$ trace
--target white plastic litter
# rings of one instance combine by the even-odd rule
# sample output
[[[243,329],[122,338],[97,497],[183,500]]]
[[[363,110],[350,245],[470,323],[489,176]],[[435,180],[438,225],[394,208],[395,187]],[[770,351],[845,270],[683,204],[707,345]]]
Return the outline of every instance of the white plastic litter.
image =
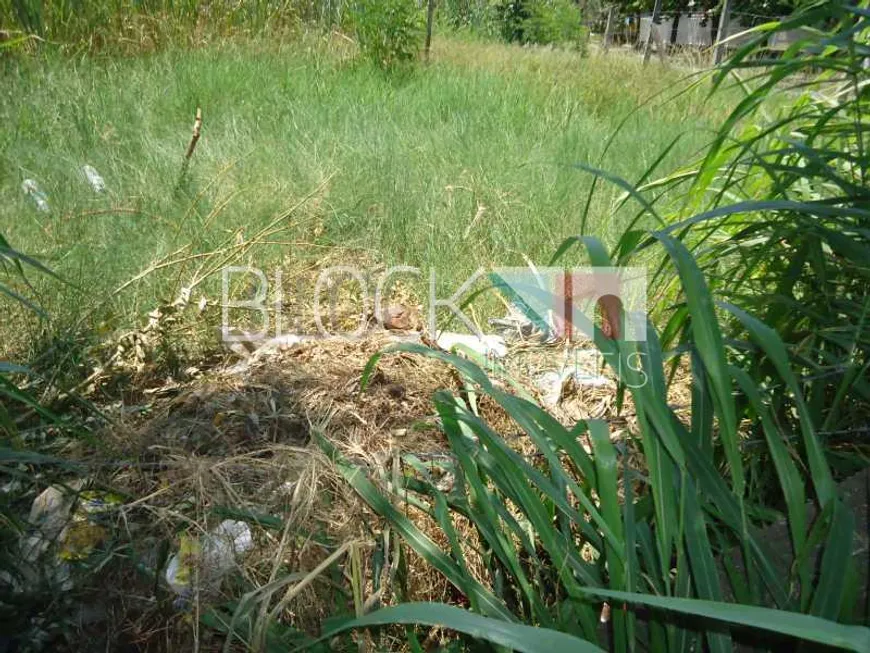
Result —
[[[99,193],[104,192],[106,188],[104,179],[95,168],[89,165],[84,165],[82,169],[86,177],[94,192]]]
[[[36,181],[32,179],[25,179],[22,183],[22,190],[25,194],[30,196],[39,211],[46,213],[50,212],[47,195],[40,189]]]
[[[568,374],[565,376],[573,376],[575,381],[580,385],[593,386],[605,386],[613,382],[609,379],[599,373],[602,367],[602,357],[601,353],[594,349],[577,349],[572,352],[570,369],[567,370]]]
[[[545,407],[552,408],[559,404],[564,386],[570,380],[580,386],[600,386],[609,385],[614,382],[607,377],[600,374],[601,364],[601,354],[593,349],[577,349],[571,351],[569,356],[563,363],[560,371],[552,370],[547,371],[536,377],[535,384],[541,393],[541,401]]]
[[[556,406],[559,402],[564,381],[562,375],[555,371],[548,371],[539,376],[535,381],[536,386],[541,392],[541,399],[544,406],[550,408]]]
[[[51,544],[57,541],[70,519],[70,514],[75,501],[75,494],[56,486],[51,486],[38,495],[32,504],[28,522],[32,528],[30,533],[22,541],[22,557],[28,563],[33,564],[44,554]]]
[[[302,336],[294,334],[285,334],[267,340],[258,346],[254,354],[254,358],[260,358],[267,357],[274,354],[291,349],[305,340]]]
[[[484,356],[492,356],[498,358],[504,358],[507,354],[507,347],[503,337],[495,335],[485,335],[481,338],[474,335],[447,332],[439,335],[436,341],[437,345],[442,349],[450,351],[458,345],[466,347]]]
[[[14,580],[12,587],[19,589],[47,580],[64,591],[73,588],[70,561],[85,559],[103,539],[104,530],[90,519],[108,503],[98,496],[84,496],[91,493],[78,493],[84,482],[76,480],[69,483],[64,487],[51,485],[34,499],[28,519],[29,528],[20,541],[21,576]],[[78,499],[78,509],[74,509]]]
[[[507,338],[523,339],[531,337],[535,331],[535,324],[519,309],[515,305],[511,304],[508,308],[507,312],[503,318],[490,318],[488,321],[491,327],[495,328],[498,332]]]
[[[200,586],[216,588],[224,576],[234,568],[237,559],[251,550],[254,545],[251,530],[245,522],[233,520],[224,520],[217,527],[197,541],[191,538],[183,537],[178,552],[172,556],[167,565],[165,576],[167,582],[178,595],[185,595],[190,591],[195,578],[194,570],[198,565]]]

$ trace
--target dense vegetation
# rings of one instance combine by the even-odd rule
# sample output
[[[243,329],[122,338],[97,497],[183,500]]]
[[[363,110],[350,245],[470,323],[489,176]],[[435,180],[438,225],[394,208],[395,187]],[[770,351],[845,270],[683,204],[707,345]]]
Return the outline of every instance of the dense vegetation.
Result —
[[[424,650],[418,625],[442,626],[471,637],[453,639],[454,649],[727,651],[739,642],[778,651],[805,641],[857,651],[870,649],[869,615],[856,611],[861,574],[851,554],[857,521],[835,484],[867,464],[870,220],[867,59],[870,55],[870,6],[838,1],[810,4],[782,24],[770,24],[712,75],[695,78],[656,113],[654,135],[628,149],[647,124],[637,96],[610,122],[600,98],[616,64],[640,81],[650,76],[628,64],[594,60],[587,75],[554,91],[535,74],[556,70],[574,54],[517,54],[510,83],[478,62],[440,63],[414,74],[412,55],[396,70],[395,53],[415,49],[419,18],[407,7],[374,15],[372,3],[357,4],[356,33],[391,74],[338,62],[334,51],[292,52],[294,74],[282,77],[286,51],[258,53],[252,63],[236,48],[195,52],[174,49],[140,60],[86,60],[72,78],[64,61],[10,58],[2,63],[14,95],[1,108],[21,132],[39,132],[41,148],[54,147],[66,130],[51,124],[56,115],[72,115],[82,141],[62,156],[27,148],[11,134],[4,154],[6,170],[58,162],[48,196],[77,221],[87,211],[64,165],[95,153],[94,118],[112,114],[127,143],[146,135],[120,158],[91,161],[138,190],[136,212],[169,220],[165,233],[140,224],[60,223],[54,235],[23,200],[6,210],[0,243],[1,291],[21,324],[59,314],[77,325],[84,302],[45,298],[47,288],[68,299],[86,283],[104,295],[159,252],[165,257],[202,230],[205,270],[234,241],[242,215],[255,234],[272,224],[273,206],[261,195],[228,214],[229,199],[251,187],[270,167],[296,171],[292,185],[276,187],[296,197],[332,178],[334,162],[361,171],[330,191],[324,230],[288,234],[334,248],[349,234],[389,262],[435,263],[480,204],[500,205],[496,189],[512,181],[525,206],[518,214],[505,202],[480,249],[459,239],[446,258],[505,264],[519,247],[529,259],[560,264],[583,259],[597,266],[645,265],[652,273],[654,305],[646,342],[622,342],[596,330],[595,344],[620,380],[619,404],[631,399],[638,429],[616,442],[600,419],[563,426],[532,400],[491,379],[471,360],[413,344],[398,350],[447,361],[467,385],[462,396],[441,390],[433,399],[453,455],[436,464],[455,481],[448,490],[432,480],[433,464],[407,459],[411,471],[384,479],[336,449],[319,426],[312,433],[337,470],[387,526],[394,539],[375,548],[372,579],[361,578],[359,562],[348,562],[356,615],[340,611],[307,646],[353,647],[346,630],[397,625],[410,650]],[[13,554],[30,497],[51,479],[73,479],[83,462],[65,456],[66,442],[91,442],[100,416],[94,404],[56,388],[58,359],[47,358],[36,369],[0,363],[0,466],[11,482],[3,495],[3,581],[22,575]],[[161,154],[189,115],[157,128],[174,103],[186,110],[224,88],[202,76],[207,63],[214,78],[233,80],[264,128],[276,134],[280,120],[267,118],[287,92],[314,99],[289,106],[301,156],[266,148],[252,156],[259,166],[236,176],[226,196],[209,196],[209,176],[178,176],[178,160]],[[224,606],[232,623],[201,622],[252,648],[286,647],[301,640],[271,595],[298,578],[289,573]],[[455,605],[401,603],[364,613],[361,587],[377,587],[386,565],[400,569],[407,548],[454,587]],[[111,41],[121,14],[73,17],[66,4],[14,2],[16,20],[28,31],[59,38],[58,24],[79,47],[97,33]],[[336,5],[298,4],[292,13],[257,2],[241,3],[258,26],[295,28],[311,19],[344,24]],[[706,92],[735,101],[729,112],[705,114],[717,127],[705,141],[680,139],[694,99]],[[176,90],[154,116],[117,96],[96,101],[90,89],[118,87],[133,75],[140,100],[152,85]],[[235,140],[230,156],[203,149],[217,178],[222,164],[261,143],[227,111],[210,128]],[[447,223],[432,194],[463,166],[475,200]],[[521,456],[478,408],[483,395],[502,408],[534,446],[535,456]],[[451,93],[473,108],[460,123],[443,114],[419,163],[420,121],[450,110]],[[105,261],[94,243],[122,250],[116,275],[73,276],[84,260]],[[687,370],[693,380],[688,414],[670,404],[667,390],[676,370]],[[764,50],[769,31],[805,28],[803,39],[775,59]],[[531,149],[577,165],[531,176],[523,156]],[[261,592],[269,620],[260,640],[241,630]],[[129,309],[179,290],[176,277],[157,279]],[[427,214],[433,232],[421,247],[406,213]],[[3,603],[5,622],[20,628],[30,604]],[[563,222],[544,235],[534,216],[561,212]],[[394,19],[403,25],[399,49],[382,48]],[[340,546],[327,561],[358,560],[358,548]],[[42,121],[27,117],[16,99],[45,108]],[[44,236],[57,239],[57,260],[40,255]],[[132,155],[153,158],[151,166],[122,172]],[[504,173],[485,200],[475,183]],[[371,382],[383,358],[375,357],[362,373],[362,387]],[[196,5],[168,4],[165,10],[199,16]],[[281,82],[271,89],[253,75],[265,69]],[[29,67],[48,73],[56,88],[29,77]],[[219,32],[239,16],[231,11],[211,25]],[[784,524],[782,540],[765,541],[771,525]],[[30,210],[38,231],[12,216]],[[142,253],[142,241],[157,234],[158,249]],[[143,200],[150,184],[171,192]],[[374,197],[359,220],[351,207]],[[63,267],[78,246],[79,265]],[[4,183],[3,193],[18,192],[18,183]],[[517,172],[504,174],[514,152]],[[611,619],[598,621],[606,600]],[[217,220],[226,233],[205,231]],[[112,321],[106,312],[90,328]]]
[[[596,265],[627,264],[651,248],[661,247],[665,254],[656,276],[659,292],[670,298],[646,342],[637,347],[597,334],[596,343],[633,398],[641,424],[638,436],[649,474],[642,480],[619,460],[605,423],[590,421],[568,432],[537,406],[490,383],[473,365],[452,357],[451,362],[514,418],[546,462],[534,466],[511,450],[466,401],[443,392],[435,401],[456,457],[450,469],[463,483],[448,494],[414,476],[406,478],[406,488],[431,501],[431,516],[445,532],[452,550],[443,551],[390,506],[402,494],[384,495],[345,462],[347,478],[376,510],[387,517],[408,543],[468,596],[474,612],[505,622],[531,623],[601,643],[594,597],[616,600],[609,649],[728,650],[747,633],[711,626],[704,618],[757,627],[855,650],[867,649],[870,633],[799,617],[798,612],[846,623],[865,623],[868,615],[854,611],[860,590],[850,554],[855,526],[853,512],[838,499],[831,465],[838,436],[863,437],[867,416],[867,332],[868,190],[866,73],[862,63],[870,27],[865,9],[823,2],[779,27],[829,27],[776,60],[758,59],[764,36],[735,55],[715,77],[715,87],[739,72],[751,72],[746,97],[721,128],[702,162],[667,178],[628,188],[630,198],[661,225],[651,234],[629,228],[610,253],[595,237],[583,234],[561,246],[555,260],[576,242]],[[485,548],[495,586],[482,586],[468,571],[455,539],[456,517],[472,520]],[[668,372],[682,362],[690,364],[693,380],[691,423],[683,423],[667,404]],[[756,529],[766,521],[756,506],[781,506],[787,516],[790,552],[785,566]],[[431,624],[430,606],[407,606],[359,619],[360,624],[416,620]],[[439,622],[479,635],[494,627],[446,610]],[[674,184],[687,187],[681,209],[656,208],[659,192]],[[526,630],[503,628],[515,638],[492,639],[531,651]],[[766,102],[783,85],[794,90],[785,108]],[[588,455],[574,438],[588,429],[594,451]],[[575,543],[590,543],[598,552],[589,563]],[[632,603],[665,610],[638,614],[627,607]],[[808,498],[819,509],[813,521],[805,511]],[[637,354],[644,363],[640,372],[630,362]],[[782,609],[779,616],[757,606]],[[673,611],[695,617],[674,619]],[[570,645],[586,650],[578,638]]]
[[[250,0],[232,3],[162,0],[124,1],[109,3],[47,2],[40,0],[13,0],[0,9],[0,19],[6,27],[16,26],[28,35],[89,49],[110,47],[151,46],[184,40],[194,43],[239,31],[278,34],[305,26],[360,28],[365,35],[362,46],[371,41],[373,30],[379,30],[379,48],[403,48],[408,45],[409,28],[419,32],[425,15],[420,3],[409,0],[387,0],[377,3],[366,0]],[[470,28],[487,35],[502,35],[509,40],[544,44],[561,43],[576,44],[584,17],[577,3],[566,0],[446,0],[436,4],[438,21],[453,28]]]
[[[694,157],[707,138],[706,125],[726,115],[719,106],[702,104],[703,88],[692,89],[668,104],[663,100],[687,86],[674,71],[644,72],[639,62],[614,59],[580,67],[573,52],[517,52],[502,45],[455,41],[439,46],[429,67],[397,79],[346,59],[344,39],[313,36],[252,53],[250,43],[236,42],[189,52],[174,49],[145,58],[91,59],[73,64],[55,57],[17,63],[4,76],[11,92],[0,100],[0,117],[11,128],[3,131],[0,188],[9,201],[0,206],[4,234],[17,249],[39,257],[68,283],[65,287],[52,277],[31,278],[50,321],[40,325],[14,311],[0,351],[38,356],[46,345],[43,326],[77,340],[83,334],[69,331],[84,318],[86,328],[112,334],[132,327],[159,301],[174,301],[179,284],[189,285],[203,261],[189,256],[222,251],[240,233],[248,238],[311,192],[315,196],[275,241],[297,242],[291,252],[301,262],[320,259],[330,250],[373,263],[413,265],[437,271],[438,293],[450,293],[481,264],[525,265],[523,255],[544,261],[563,239],[574,233],[593,181],[570,167],[575,160],[594,161],[626,177],[637,179],[673,139],[682,136],[661,165],[669,170]],[[632,215],[627,207],[610,219],[607,206],[617,192],[605,191],[593,199],[591,224],[611,244]],[[202,137],[183,185],[176,187],[197,105],[204,109]],[[46,220],[20,188],[25,178],[37,179],[57,220]],[[262,244],[256,259],[269,271],[286,257],[283,247]],[[93,165],[106,180],[107,192],[96,195],[81,174],[83,164]],[[175,265],[153,271],[122,292],[114,292],[155,263],[177,261]],[[214,298],[219,291],[219,279],[206,279],[198,290]],[[664,83],[674,88],[656,102],[645,102]],[[610,84],[615,75],[631,82],[629,92]],[[606,152],[604,146],[622,120],[627,121]],[[192,242],[192,251],[172,254]]]

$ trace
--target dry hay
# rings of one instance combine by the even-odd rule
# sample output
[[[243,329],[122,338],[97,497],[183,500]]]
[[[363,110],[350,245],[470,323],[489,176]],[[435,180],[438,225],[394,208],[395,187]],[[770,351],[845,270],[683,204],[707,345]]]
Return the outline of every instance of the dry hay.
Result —
[[[165,567],[165,545],[176,549],[182,534],[200,538],[223,519],[261,517],[262,525],[253,527],[255,549],[245,557],[239,571],[249,587],[263,587],[278,575],[313,569],[345,542],[361,542],[363,567],[370,566],[371,543],[383,528],[310,438],[312,429],[320,430],[352,461],[382,476],[400,451],[421,455],[444,454],[448,446],[436,423],[431,397],[438,388],[458,389],[455,372],[443,363],[402,353],[383,357],[366,392],[360,392],[360,375],[367,360],[387,344],[387,339],[374,337],[359,341],[327,340],[307,342],[243,366],[222,366],[186,383],[151,389],[143,396],[148,406],[113,408],[114,428],[101,439],[101,449],[90,456],[96,468],[105,467],[107,460],[125,460],[119,468],[96,475],[91,485],[109,487],[129,497],[113,524],[127,556],[148,571]],[[173,596],[163,589],[163,601],[146,600],[155,587],[153,579],[132,574],[131,565],[108,565],[99,590],[116,641],[168,650],[188,647],[196,633],[195,620],[172,608]],[[285,622],[315,633],[337,607],[323,600],[331,580],[326,573],[291,601],[282,615]],[[445,581],[414,560],[409,560],[411,596],[435,601],[451,595]],[[238,594],[239,588],[225,585],[221,595],[201,587],[185,608],[195,614]],[[372,594],[370,569],[363,568],[363,577],[370,580],[364,596]],[[201,648],[210,649],[209,642],[199,641]]]
[[[223,364],[193,380],[149,389],[147,408],[114,410],[115,426],[94,458],[102,464],[108,459],[129,461],[98,476],[94,482],[128,495],[115,524],[125,557],[136,565],[108,565],[100,592],[109,609],[111,626],[122,641],[151,650],[172,650],[189,647],[194,639],[201,650],[219,649],[223,643],[198,626],[199,618],[212,606],[292,573],[312,570],[336,553],[342,553],[331,570],[322,572],[280,608],[281,621],[312,634],[318,632],[324,619],[337,611],[336,601],[351,613],[356,609],[353,599],[336,591],[336,584],[348,586],[355,570],[363,580],[361,596],[366,608],[395,599],[464,602],[464,597],[406,547],[408,577],[399,589],[388,554],[379,594],[373,584],[374,551],[389,537],[394,544],[398,536],[371,512],[312,440],[314,431],[323,435],[351,462],[361,466],[385,488],[401,469],[400,454],[414,454],[424,460],[447,456],[449,448],[437,422],[431,396],[440,389],[462,392],[464,385],[451,367],[434,359],[398,352],[381,358],[365,392],[359,390],[362,371],[370,357],[391,342],[391,336],[376,333],[360,340],[334,339],[311,340],[240,364]],[[255,546],[238,567],[242,579],[224,583],[220,591],[199,586],[181,611],[176,597],[164,587],[161,600],[155,600],[153,570],[165,567],[165,555],[177,549],[182,534],[200,538],[225,518],[241,518],[252,523]],[[614,383],[601,386],[568,385],[554,413],[565,423],[589,416],[611,419],[617,416]],[[516,449],[533,460],[539,452],[493,400],[479,397],[480,415]],[[458,517],[455,524],[468,551],[468,565],[481,582],[488,583],[486,568],[476,551],[477,535],[472,525]],[[446,549],[450,546],[436,524],[417,509],[403,505],[404,512],[435,542]],[[634,430],[632,402],[627,394],[617,435]],[[359,570],[350,563],[352,547],[356,548]],[[262,604],[274,606],[284,589]],[[133,573],[130,568],[137,565],[153,575]]]

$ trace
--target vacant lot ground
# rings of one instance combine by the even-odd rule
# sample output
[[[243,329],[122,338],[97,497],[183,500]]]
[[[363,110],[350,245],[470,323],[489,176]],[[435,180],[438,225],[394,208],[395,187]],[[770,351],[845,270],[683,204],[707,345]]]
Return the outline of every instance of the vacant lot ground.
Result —
[[[440,31],[433,54],[387,72],[375,69],[411,53],[423,6],[410,0],[190,2],[118,2],[72,11],[70,3],[17,0],[0,23],[20,22],[26,32],[0,31],[0,397],[0,577],[10,589],[0,599],[0,650],[257,651],[481,650],[488,645],[526,650],[683,650],[800,647],[795,638],[856,651],[870,650],[865,615],[866,524],[848,493],[867,477],[838,483],[867,466],[868,275],[867,100],[860,92],[869,17],[848,3],[814,4],[725,61],[713,81],[674,60],[643,67],[635,55],[505,46]],[[555,251],[566,268],[588,259],[656,270],[647,288],[548,269],[510,304],[484,281],[462,283],[481,268],[549,265]],[[269,275],[268,294],[254,275],[233,278],[233,299],[258,299],[231,314],[242,330],[284,317],[284,336],[261,343],[218,341],[223,269],[253,265]],[[560,13],[580,25],[573,1],[474,2],[522,40]],[[444,299],[458,289],[465,314],[489,331],[487,353],[447,318]],[[387,268],[406,274],[388,290],[387,330],[370,313]],[[588,299],[599,299],[594,338],[573,318]],[[765,43],[788,32],[806,38],[772,59]],[[546,338],[515,314],[549,311]],[[443,308],[436,326],[425,325],[419,310],[433,307],[429,281]],[[361,337],[323,337],[313,326],[344,332]]]
[[[55,326],[68,326],[90,308],[89,322],[105,333],[124,327],[227,258],[206,252],[236,252],[232,262],[285,267],[364,260],[369,264],[405,264],[436,270],[440,291],[446,292],[479,266],[545,263],[563,238],[578,233],[592,177],[572,164],[587,162],[636,182],[674,138],[681,138],[656,172],[687,164],[708,137],[708,127],[725,109],[704,104],[704,85],[664,102],[687,86],[682,74],[617,56],[584,58],[572,53],[452,40],[439,41],[431,65],[391,77],[353,60],[351,46],[340,38],[311,37],[287,44],[237,43],[194,51],[172,51],[126,58],[16,59],[5,62],[0,107],[0,229],[15,247],[44,261],[70,285],[33,278],[39,298]],[[611,242],[631,213],[609,214],[617,189],[604,186],[591,205],[587,230]],[[197,105],[205,115],[202,135],[185,178],[179,174]],[[48,196],[49,212],[39,212],[20,188],[25,179],[35,179]],[[34,327],[9,317],[4,335],[7,351]],[[88,163],[105,177],[107,192],[95,195],[81,172]],[[238,249],[273,222],[277,230],[260,236],[257,247]],[[154,264],[165,266],[112,293]],[[215,294],[216,282],[208,280],[198,289]],[[604,156],[607,141],[621,127]]]

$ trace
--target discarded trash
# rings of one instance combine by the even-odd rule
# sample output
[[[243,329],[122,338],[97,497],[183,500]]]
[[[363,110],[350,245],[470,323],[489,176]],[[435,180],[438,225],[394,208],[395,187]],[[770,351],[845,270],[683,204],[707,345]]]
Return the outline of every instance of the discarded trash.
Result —
[[[25,179],[22,183],[22,191],[31,197],[39,211],[46,213],[50,212],[47,195],[40,189],[36,181],[32,179]]]
[[[576,349],[571,351],[569,359],[564,362],[561,371],[550,370],[543,373],[535,379],[535,385],[541,392],[541,400],[545,407],[551,408],[556,406],[560,401],[563,389],[567,382],[572,381],[579,386],[602,386],[612,384],[612,380],[600,374],[601,354],[595,349]]]
[[[456,345],[466,347],[482,355],[502,358],[507,355],[507,347],[504,340],[501,336],[493,335],[485,335],[481,338],[473,335],[446,332],[438,336],[436,342],[439,347],[447,351],[451,351]]]
[[[86,559],[103,541],[106,537],[106,530],[83,515],[77,513],[73,515],[69,525],[64,532],[61,544],[58,553],[58,559],[66,561],[76,561]]]
[[[419,330],[422,324],[418,310],[414,307],[409,307],[403,304],[394,304],[387,307],[382,316],[383,327],[388,330]]]
[[[73,587],[71,562],[85,560],[106,539],[107,530],[99,523],[101,515],[122,502],[120,498],[105,492],[79,491],[85,482],[79,480],[64,486],[51,486],[38,495],[32,504],[28,520],[30,528],[20,541],[20,584],[17,589],[43,582],[49,582],[54,587],[64,591]]]
[[[38,495],[33,501],[28,521],[33,531],[22,540],[22,555],[25,561],[32,564],[36,562],[47,550],[52,543],[56,543],[59,539],[70,518],[70,514],[75,501],[75,494],[71,492],[65,492],[62,488],[51,486]]]
[[[602,367],[602,355],[597,349],[574,349],[572,352],[572,364],[569,373],[579,385],[596,386],[604,386],[612,383],[611,379],[599,374]]]
[[[534,322],[518,308],[514,304],[510,304],[505,316],[501,318],[490,318],[488,321],[490,326],[494,327],[501,334],[507,338],[523,339],[531,337],[534,333],[536,329]]]
[[[267,340],[258,346],[254,354],[260,357],[278,352],[289,350],[304,341],[304,337],[294,334],[285,334]]]
[[[83,482],[77,481],[68,488],[53,486],[46,489],[33,502],[28,520],[33,530],[22,542],[22,556],[28,563],[35,563],[54,544],[58,560],[83,560],[105,539],[106,531],[99,523],[100,516],[122,503],[121,497],[110,493],[90,491],[76,492]]]
[[[191,590],[195,575],[195,570],[199,570],[199,582],[201,586],[216,589],[223,577],[235,566],[237,558],[253,549],[253,540],[251,530],[245,522],[233,520],[224,520],[213,530],[201,538],[182,536],[178,553],[174,554],[167,564],[165,576],[167,582],[177,594],[184,596]]]
[[[82,169],[86,177],[94,192],[101,193],[105,191],[105,182],[103,178],[94,167],[86,164]]]
[[[554,371],[549,371],[544,373],[536,379],[535,384],[541,392],[541,399],[545,407],[551,408],[557,405],[560,399],[564,380],[563,376],[559,373]]]
[[[259,340],[254,340],[254,336],[245,332],[232,329],[228,335],[240,338],[240,342],[224,341],[223,347],[236,354],[241,360],[224,369],[226,373],[232,375],[243,375],[252,369],[252,365],[263,362],[283,352],[288,351],[300,344],[309,343],[346,342],[344,336],[326,336],[303,334],[286,334],[274,338]],[[399,342],[414,343],[418,344],[422,342],[420,332],[411,331],[409,332],[390,332],[383,336],[385,343]],[[223,337],[222,332],[218,328],[218,337]],[[251,341],[245,341],[245,337],[250,337]]]

